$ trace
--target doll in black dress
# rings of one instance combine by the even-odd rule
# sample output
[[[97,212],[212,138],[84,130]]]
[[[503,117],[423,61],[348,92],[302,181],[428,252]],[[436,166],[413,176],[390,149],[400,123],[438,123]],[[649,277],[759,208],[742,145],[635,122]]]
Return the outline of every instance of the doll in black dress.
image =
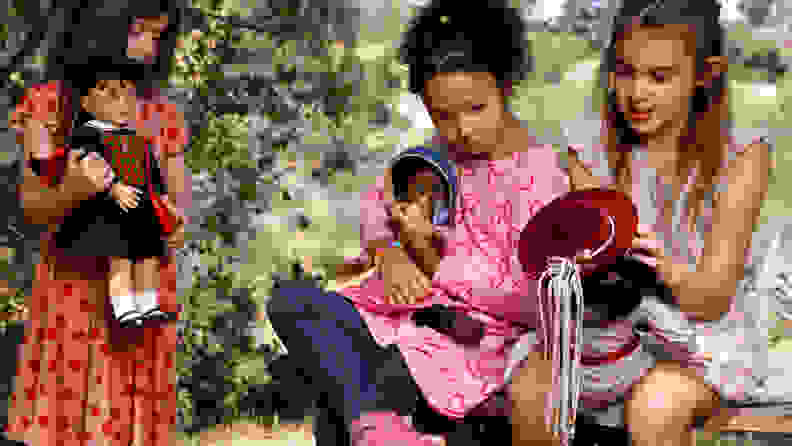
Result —
[[[138,326],[146,319],[166,319],[167,315],[160,310],[157,301],[159,258],[167,254],[162,224],[155,212],[151,192],[157,194],[165,204],[172,208],[167,199],[165,183],[150,144],[130,127],[136,110],[135,74],[132,66],[95,62],[89,69],[70,68],[77,119],[68,144],[69,150],[79,150],[82,158],[103,159],[106,164],[105,186],[106,191],[84,201],[65,219],[55,234],[55,243],[58,249],[75,256],[106,256],[110,258],[110,272],[109,283],[111,300],[115,316],[123,326]]]

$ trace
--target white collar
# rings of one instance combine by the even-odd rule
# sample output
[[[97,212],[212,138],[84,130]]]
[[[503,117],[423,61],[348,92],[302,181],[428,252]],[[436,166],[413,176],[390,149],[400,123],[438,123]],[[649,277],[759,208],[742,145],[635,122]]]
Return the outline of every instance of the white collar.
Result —
[[[97,120],[90,120],[85,125],[104,131],[108,131],[119,130],[120,128],[116,126],[109,122]],[[131,125],[124,128],[131,130]]]

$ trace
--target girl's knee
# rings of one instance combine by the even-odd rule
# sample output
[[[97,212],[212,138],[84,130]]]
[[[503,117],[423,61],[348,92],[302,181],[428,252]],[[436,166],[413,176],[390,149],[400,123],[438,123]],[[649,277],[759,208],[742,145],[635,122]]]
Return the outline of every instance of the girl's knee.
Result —
[[[628,424],[639,426],[655,426],[664,428],[670,426],[682,426],[687,427],[695,422],[697,417],[707,417],[717,406],[717,396],[701,379],[679,365],[659,363],[647,376],[634,386],[630,396],[625,405],[625,413]]]
[[[541,353],[531,353],[520,365],[514,372],[511,382],[507,385],[507,389],[513,408],[519,412],[523,412],[526,410],[544,411],[545,395],[552,390],[552,371],[550,361],[543,358]]]

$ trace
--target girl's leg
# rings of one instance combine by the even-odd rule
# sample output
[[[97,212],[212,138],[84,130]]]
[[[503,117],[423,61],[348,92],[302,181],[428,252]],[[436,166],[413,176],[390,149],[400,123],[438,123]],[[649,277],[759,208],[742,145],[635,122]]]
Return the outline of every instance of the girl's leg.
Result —
[[[138,316],[133,295],[133,286],[131,262],[126,258],[111,257],[110,262],[109,291],[115,316],[119,321],[124,322],[132,319]]]
[[[303,370],[305,382],[316,392],[326,392],[326,399],[348,427],[354,444],[380,445],[404,443],[404,446],[431,444],[423,439],[396,414],[390,398],[382,398],[389,393],[401,392],[405,382],[412,385],[410,375],[388,376],[394,367],[386,365],[387,354],[372,337],[355,307],[339,294],[308,286],[275,288],[267,309],[268,317],[279,338],[285,345],[294,364]],[[387,379],[387,386],[382,383]]]
[[[692,426],[698,418],[711,416],[719,405],[719,397],[704,381],[691,370],[684,368],[676,362],[658,362],[655,368],[634,387],[631,397],[625,404],[625,423],[631,436],[633,446],[693,446]]]
[[[532,352],[522,363],[519,369],[515,370],[513,379],[507,388],[512,405],[511,419],[512,427],[512,445],[517,446],[548,446],[560,444],[559,440],[554,437],[549,426],[545,423],[545,398],[552,388],[551,364],[549,360],[544,359],[541,352]]]

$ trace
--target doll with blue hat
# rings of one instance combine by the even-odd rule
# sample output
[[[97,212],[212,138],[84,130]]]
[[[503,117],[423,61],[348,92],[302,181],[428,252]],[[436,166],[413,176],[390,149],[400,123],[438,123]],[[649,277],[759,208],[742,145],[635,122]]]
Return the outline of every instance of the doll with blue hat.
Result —
[[[401,212],[419,234],[430,235],[434,224],[452,226],[457,187],[457,174],[456,167],[450,159],[437,150],[433,150],[422,147],[415,147],[400,153],[390,162],[391,176],[394,196],[398,204],[395,208],[397,212]]]

